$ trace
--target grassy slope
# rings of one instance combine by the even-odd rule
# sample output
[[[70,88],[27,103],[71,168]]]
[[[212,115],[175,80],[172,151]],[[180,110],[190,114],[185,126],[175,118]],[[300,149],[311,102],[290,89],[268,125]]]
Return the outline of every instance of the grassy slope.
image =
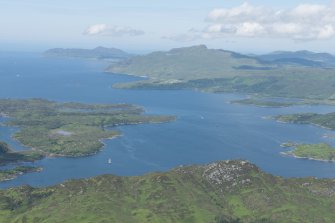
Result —
[[[147,75],[150,79],[144,81],[114,85],[117,87],[127,88],[154,89],[193,89],[214,92],[232,92],[253,93],[265,96],[271,96],[290,97],[314,99],[332,99],[335,93],[334,89],[335,81],[334,75],[335,71],[334,69],[315,68],[302,66],[282,65],[271,63],[265,63],[253,58],[227,51],[207,49],[204,45],[186,48],[174,49],[168,52],[157,52],[142,56],[138,56],[111,66],[108,71],[115,73],[120,73],[138,75]]]
[[[263,222],[335,222],[335,213],[334,180],[317,180],[313,178],[284,180],[267,174],[259,170],[255,165],[242,161],[226,161],[200,166],[181,167],[165,173],[155,173],[137,177],[120,177],[108,175],[87,179],[70,181],[56,186],[40,189],[34,189],[27,186],[18,188],[0,191],[0,219],[4,222],[95,222],[143,223],[148,222],[188,222],[192,223],[215,222],[215,216],[227,216],[233,219],[239,218],[244,222],[260,222],[260,219],[268,219]]]

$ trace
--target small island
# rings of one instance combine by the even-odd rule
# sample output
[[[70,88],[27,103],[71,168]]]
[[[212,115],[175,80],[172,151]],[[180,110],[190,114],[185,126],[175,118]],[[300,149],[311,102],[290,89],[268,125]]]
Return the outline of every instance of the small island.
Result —
[[[25,146],[32,148],[32,150],[21,153],[7,153],[3,162],[18,160],[33,159],[43,156],[61,156],[74,157],[91,155],[97,153],[104,146],[102,139],[110,139],[120,135],[119,131],[109,129],[121,125],[129,125],[145,123],[157,123],[168,122],[174,120],[175,116],[151,115],[144,115],[144,108],[135,105],[125,104],[92,104],[70,103],[61,103],[40,99],[27,99],[23,100],[15,99],[0,99],[0,113],[9,117],[5,124],[9,126],[17,126],[21,129],[13,137]]]
[[[295,148],[293,150],[288,152],[284,152],[283,154],[295,157],[296,158],[301,158],[314,160],[330,162],[335,162],[335,148],[325,143],[315,144],[291,144],[291,143],[287,145],[290,145]]]
[[[294,147],[299,145],[300,144],[290,141],[289,142],[285,142],[280,145],[282,147]]]

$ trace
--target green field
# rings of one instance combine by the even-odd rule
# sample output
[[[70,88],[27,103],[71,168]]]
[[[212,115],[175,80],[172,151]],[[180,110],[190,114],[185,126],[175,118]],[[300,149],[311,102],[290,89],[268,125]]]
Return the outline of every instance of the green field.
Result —
[[[259,223],[263,222],[312,223],[318,222],[323,223],[335,221],[335,214],[334,210],[335,202],[335,180],[318,180],[314,178],[290,179],[285,179],[267,174],[263,172],[253,164],[243,161],[223,161],[207,165],[180,167],[165,173],[153,173],[142,176],[126,177],[121,177],[109,175],[100,176],[89,179],[73,180],[51,187],[36,189],[28,186],[24,186],[0,191],[0,219],[5,223],[19,222],[32,223],[65,222],[100,223],[104,222],[133,223],[157,222],[162,223],[199,223],[250,222]]]
[[[125,125],[147,123],[156,123],[172,121],[175,117],[167,116],[143,115],[144,109],[135,105],[123,104],[91,104],[93,105],[74,103],[60,103],[39,99],[28,99],[24,100],[12,99],[0,99],[0,112],[11,118],[5,124],[20,127],[20,131],[15,134],[14,138],[24,145],[32,148],[39,153],[50,156],[82,156],[94,154],[100,150],[103,144],[100,140],[114,137],[121,134],[117,131],[108,129],[121,125]]]

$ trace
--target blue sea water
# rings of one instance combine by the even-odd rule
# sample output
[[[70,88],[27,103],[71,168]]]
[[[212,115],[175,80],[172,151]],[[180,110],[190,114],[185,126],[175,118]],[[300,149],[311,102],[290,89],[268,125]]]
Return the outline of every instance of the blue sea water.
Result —
[[[309,125],[300,125],[280,123],[263,117],[300,112],[318,112],[323,113],[335,111],[333,106],[296,106],[284,108],[263,108],[245,105],[229,104],[231,100],[244,98],[244,95],[203,93],[192,91],[123,90],[111,88],[113,83],[132,81],[139,78],[122,75],[114,75],[102,72],[108,64],[102,61],[59,58],[46,58],[39,54],[27,53],[0,53],[0,98],[43,98],[59,101],[72,101],[90,103],[132,103],[144,106],[147,113],[158,114],[177,115],[177,120],[171,123],[124,126],[116,128],[122,131],[123,136],[110,140],[105,140],[105,145],[101,152],[95,155],[81,158],[47,158],[28,165],[40,166],[44,168],[42,172],[25,174],[13,180],[0,183],[0,189],[27,184],[38,187],[51,185],[71,179],[90,177],[103,174],[130,175],[139,175],[154,171],[165,171],[180,165],[201,164],[218,160],[233,159],[245,159],[254,163],[267,172],[286,177],[302,177],[306,176],[327,177],[335,177],[335,163],[331,163],[291,158],[279,153],[288,150],[279,146],[282,143],[288,141],[311,143],[325,142],[335,145],[335,139],[323,138],[323,134],[335,134],[332,131]],[[9,143],[17,150],[23,150],[27,148],[12,140],[10,136],[20,129],[0,125],[0,139]],[[110,157],[113,163],[107,162]]]

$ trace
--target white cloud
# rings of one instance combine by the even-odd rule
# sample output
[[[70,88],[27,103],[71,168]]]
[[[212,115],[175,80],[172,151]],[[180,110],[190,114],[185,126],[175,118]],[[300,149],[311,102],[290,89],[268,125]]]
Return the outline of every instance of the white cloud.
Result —
[[[309,4],[300,4],[302,5],[298,5],[297,7],[293,9],[291,13],[296,16],[301,17],[319,16],[320,14],[325,12],[327,8],[325,5]]]
[[[227,23],[237,23],[241,21],[241,20],[246,21],[250,20],[257,21],[261,21],[265,19],[272,13],[270,9],[260,6],[253,6],[248,3],[244,3],[240,6],[228,9],[227,8],[219,9],[215,9],[210,12],[208,16],[207,20],[216,22],[221,21]]]
[[[144,33],[144,31],[135,29],[128,27],[122,27],[105,24],[96,24],[89,27],[84,31],[84,35],[98,35],[113,36],[117,37],[126,36],[136,36],[143,35]]]
[[[192,33],[187,33],[183,34],[168,36],[164,36],[161,38],[166,39],[167,39],[179,42],[187,42],[194,41],[198,39],[201,39],[202,37],[203,36]]]
[[[320,39],[328,39],[335,36],[335,29],[333,25],[325,25],[327,26],[323,27],[323,29],[321,29],[319,34],[318,37]]]
[[[280,22],[282,23],[274,23],[272,29],[273,29],[272,32],[277,33],[279,35],[294,35],[299,33],[303,31],[303,27],[299,24],[291,22],[292,23],[284,23]]]
[[[245,22],[237,27],[236,34],[240,36],[247,36],[252,37],[256,36],[261,35],[265,32],[265,28],[260,24],[256,22]]]
[[[240,37],[259,37],[280,38],[284,38],[296,40],[318,40],[335,38],[335,0],[332,0],[329,5],[315,4],[301,4],[293,8],[280,10],[261,6],[255,6],[248,3],[244,3],[239,6],[231,8],[217,8],[212,10],[208,15],[206,19],[207,25],[204,29],[196,33],[192,32],[187,33],[189,40],[204,38],[218,38],[235,36]],[[194,34],[194,38],[190,37]]]
[[[214,24],[209,26],[206,29],[205,33],[211,34],[212,32],[212,34],[225,33],[231,33],[236,32],[237,29],[238,28],[233,26],[221,24]]]
[[[84,33],[88,35],[95,35],[99,34],[103,32],[107,29],[107,25],[105,24],[95,24],[97,25],[93,25],[88,28]]]

